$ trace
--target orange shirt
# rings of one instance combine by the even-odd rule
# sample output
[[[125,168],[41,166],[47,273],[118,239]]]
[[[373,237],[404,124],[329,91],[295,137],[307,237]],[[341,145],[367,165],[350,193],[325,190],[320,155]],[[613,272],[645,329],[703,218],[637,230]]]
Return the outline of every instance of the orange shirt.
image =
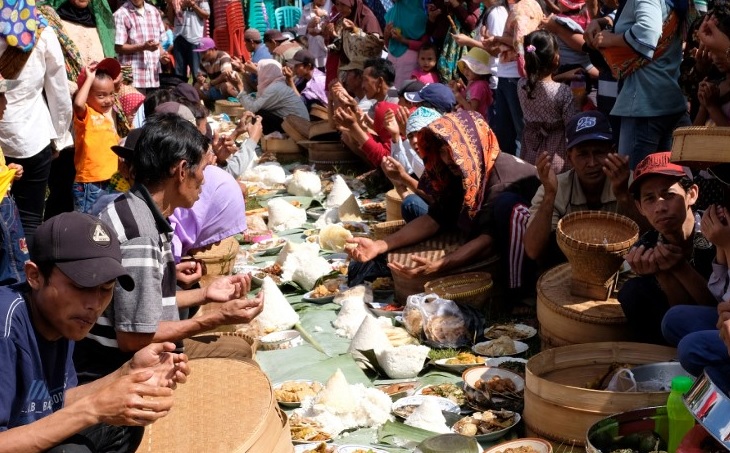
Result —
[[[74,159],[76,171],[75,181],[82,183],[108,181],[117,170],[118,159],[115,153],[111,150],[111,146],[117,145],[119,140],[113,120],[105,115],[96,111],[87,104],[86,116],[82,121],[74,114],[74,131],[75,153]]]

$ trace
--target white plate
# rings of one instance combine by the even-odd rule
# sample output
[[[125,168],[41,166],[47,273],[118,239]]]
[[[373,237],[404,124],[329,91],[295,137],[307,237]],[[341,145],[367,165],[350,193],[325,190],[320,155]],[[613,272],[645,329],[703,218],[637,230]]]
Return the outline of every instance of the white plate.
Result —
[[[412,405],[419,406],[427,399],[432,399],[436,401],[442,411],[451,412],[456,414],[460,414],[460,409],[459,405],[446,398],[434,396],[413,395],[413,396],[404,397],[394,402],[392,406],[392,411],[397,417],[406,418],[399,414],[399,409],[403,407]]]
[[[309,385],[315,384],[315,383],[320,385],[320,388],[325,388],[321,382],[309,380],[300,380],[289,380],[274,384],[272,389],[275,391],[281,388],[283,384],[291,382],[298,382],[305,383]],[[276,400],[282,407],[289,408],[295,408],[301,406],[301,402],[288,402],[282,401]]]
[[[294,450],[295,453],[303,453],[311,450],[315,450],[319,446],[321,442],[317,442],[315,443],[311,443],[301,444],[295,445]],[[337,446],[333,444],[328,444],[328,453],[337,453]]]
[[[378,302],[372,302],[366,304],[372,313],[377,316],[381,316],[385,317],[392,318],[400,316],[402,317],[403,312],[402,310],[398,311],[386,310],[383,308],[389,305],[393,305],[393,304]]]
[[[518,412],[514,412],[514,423],[510,426],[506,428],[488,433],[480,435],[472,436],[477,440],[481,442],[484,441],[492,441],[500,438],[505,435],[520,422],[521,418],[520,414]],[[453,432],[457,432],[453,428],[452,426]]]
[[[365,452],[382,453],[389,453],[384,450],[368,446],[360,445],[344,445],[337,448],[337,453],[353,453],[359,450],[364,450]]]
[[[444,358],[433,361],[434,365],[439,368],[455,373],[460,374],[466,370],[473,367],[482,366],[483,364],[476,363],[470,364],[447,364],[446,362],[454,357],[449,358]]]
[[[472,388],[476,388],[475,384],[478,379],[487,380],[494,376],[497,376],[504,379],[507,378],[511,379],[515,385],[516,392],[518,393],[524,391],[525,383],[524,379],[515,373],[511,372],[511,371],[498,368],[483,366],[468,369],[462,376],[464,383]]]
[[[527,364],[528,360],[523,358],[504,356],[506,357],[487,358],[485,365],[491,367],[497,367],[503,363],[508,362],[515,362]]]
[[[252,244],[249,250],[253,253],[258,255],[271,254],[277,253],[282,249],[286,242],[286,239],[282,238],[276,238]]]
[[[533,337],[537,334],[537,330],[530,326],[523,324],[496,324],[484,330],[484,334],[485,338],[490,339],[497,339],[500,335],[494,335],[490,332],[495,328],[509,325],[514,328],[514,335],[507,335],[514,340],[523,340],[528,339]]]
[[[329,303],[333,301],[336,295],[332,295],[319,298],[313,298],[312,299],[311,294],[315,291],[313,290],[306,293],[302,296],[302,300],[308,302],[318,304],[324,304]]]
[[[517,449],[524,446],[530,448],[538,453],[552,453],[553,449],[550,443],[542,439],[534,438],[524,438],[506,442],[487,449],[482,453],[493,453],[502,452],[507,449]]]
[[[515,352],[511,354],[503,354],[498,356],[496,355],[487,357],[493,357],[512,356],[524,353],[529,349],[529,346],[525,343],[519,341],[513,340],[515,349]],[[489,346],[495,340],[487,341],[475,344],[472,348],[473,352],[478,355],[487,356],[487,355],[479,351]]]

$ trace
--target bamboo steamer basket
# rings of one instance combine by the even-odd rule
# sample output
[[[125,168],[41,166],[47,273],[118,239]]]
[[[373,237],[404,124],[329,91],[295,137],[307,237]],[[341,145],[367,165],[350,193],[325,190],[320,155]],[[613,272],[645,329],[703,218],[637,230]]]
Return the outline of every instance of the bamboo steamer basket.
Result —
[[[530,358],[526,366],[523,420],[530,431],[552,441],[584,447],[586,432],[593,424],[609,415],[639,408],[664,405],[669,392],[617,392],[587,389],[583,387],[589,382],[605,374],[611,364],[616,363],[635,365],[669,361],[676,358],[676,349],[670,347],[638,343],[618,342],[602,342],[586,344],[565,346],[544,351]]]
[[[402,215],[401,208],[403,200],[394,188],[386,193],[386,220],[391,221],[402,220]]]
[[[245,108],[238,102],[234,102],[226,100],[216,100],[215,103],[215,113],[220,114],[224,113],[228,115],[232,120],[241,117],[245,111]]]
[[[289,115],[282,121],[282,128],[289,138],[290,137],[294,142],[298,143],[309,139],[309,130],[311,123],[306,119],[293,115]],[[302,148],[306,150],[306,146]]]
[[[412,257],[417,256],[430,260],[437,260],[459,248],[463,243],[463,237],[456,233],[443,233],[416,244],[401,248],[389,253],[387,257],[388,262],[398,263],[409,267],[415,265]],[[500,258],[495,255],[484,260],[462,267],[427,276],[419,276],[411,278],[405,278],[394,272],[393,277],[395,292],[395,301],[401,304],[405,304],[408,296],[424,292],[425,283],[442,277],[474,271],[481,271],[494,272]]]
[[[725,163],[730,162],[730,157],[727,151],[730,146],[730,128],[720,127],[693,126],[691,127],[681,127],[674,130],[673,137],[673,141],[670,161],[687,165],[691,165],[699,163]]]
[[[231,275],[233,270],[233,266],[239,249],[239,242],[233,237],[229,237],[212,246],[209,250],[193,254],[192,258],[203,263],[205,271],[200,284],[205,287],[218,276]]]
[[[270,381],[254,361],[244,361],[221,358],[202,358],[189,361],[191,372],[185,385],[179,386],[175,392],[175,409],[165,417],[147,426],[137,453],[145,452],[149,453],[183,451],[196,451],[214,453],[291,453],[293,449],[287,417],[278,407]],[[242,383],[246,384],[243,392]]]
[[[391,221],[381,222],[374,225],[370,227],[372,233],[375,240],[381,240],[390,235],[400,230],[406,223],[405,221],[401,220]]]
[[[631,333],[618,300],[610,296],[608,300],[595,300],[570,294],[570,284],[572,273],[571,264],[565,263],[546,271],[537,282],[537,316],[540,326],[540,333],[543,349],[559,346],[606,341],[622,341],[630,338]]]
[[[612,212],[598,211],[579,211],[568,214],[557,223],[557,243],[572,266],[571,294],[590,298],[606,300],[612,291],[618,271],[623,261],[623,256],[638,239],[639,231],[638,225],[629,218]]]
[[[309,149],[309,162],[314,165],[317,170],[333,170],[356,169],[363,163],[356,155],[343,144],[339,142],[309,141],[305,141],[301,143]]]
[[[262,142],[262,148],[263,152],[271,153],[275,154],[278,162],[283,163],[301,162],[305,159],[304,155],[301,151],[300,148],[294,140],[290,138],[283,139],[271,138],[264,138]]]
[[[310,117],[317,118],[321,120],[329,120],[329,113],[327,107],[318,104],[314,104],[310,110]]]
[[[486,307],[489,300],[490,291],[493,285],[492,276],[487,272],[472,272],[444,277],[427,282],[424,286],[425,293],[434,293],[438,295],[442,298],[465,304],[482,311]]]

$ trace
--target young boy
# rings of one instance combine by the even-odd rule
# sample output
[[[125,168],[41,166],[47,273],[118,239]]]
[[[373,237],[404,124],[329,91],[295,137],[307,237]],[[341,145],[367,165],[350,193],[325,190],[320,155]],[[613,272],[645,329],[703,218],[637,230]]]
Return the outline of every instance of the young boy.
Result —
[[[117,158],[111,150],[111,146],[117,145],[119,141],[112,110],[114,103],[114,80],[118,78],[121,72],[120,64],[114,59],[107,58],[98,63],[91,64],[82,71],[77,82],[79,89],[73,102],[74,118],[74,130],[76,179],[73,187],[75,211],[88,213],[99,196],[107,190],[110,178],[117,170]]]
[[[22,176],[23,169],[21,165],[14,163],[5,165],[5,158],[0,148],[0,286],[18,283],[25,281],[24,265],[28,258],[28,252],[23,228],[20,219],[17,207],[13,198],[8,194],[11,184]],[[2,79],[0,76],[0,120],[3,117],[7,102],[5,92],[19,85],[21,81]]]
[[[431,44],[425,44],[419,49],[418,60],[418,68],[414,69],[410,77],[419,81],[425,84],[434,83],[439,83],[440,81],[439,75],[436,67],[438,59],[437,51],[435,46]]]

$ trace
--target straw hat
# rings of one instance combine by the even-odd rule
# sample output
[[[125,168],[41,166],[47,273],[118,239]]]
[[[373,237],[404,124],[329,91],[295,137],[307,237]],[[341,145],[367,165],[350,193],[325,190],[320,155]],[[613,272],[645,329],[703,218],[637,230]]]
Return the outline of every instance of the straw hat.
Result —
[[[480,48],[474,47],[457,62],[457,67],[463,74],[465,65],[473,72],[480,75],[486,75],[491,73],[489,65],[490,59],[490,55],[484,50]]]

